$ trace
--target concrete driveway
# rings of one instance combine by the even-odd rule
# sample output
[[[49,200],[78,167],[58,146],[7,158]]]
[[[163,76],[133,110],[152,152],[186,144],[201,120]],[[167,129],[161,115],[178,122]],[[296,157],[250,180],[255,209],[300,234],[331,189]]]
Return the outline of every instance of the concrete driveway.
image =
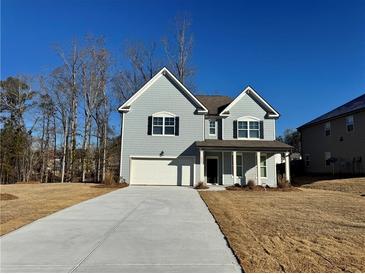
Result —
[[[1,251],[1,272],[7,272],[237,272],[241,270],[216,223],[196,191],[190,188],[178,187],[148,187],[136,186],[115,191],[68,208],[34,222],[4,236],[0,239]]]

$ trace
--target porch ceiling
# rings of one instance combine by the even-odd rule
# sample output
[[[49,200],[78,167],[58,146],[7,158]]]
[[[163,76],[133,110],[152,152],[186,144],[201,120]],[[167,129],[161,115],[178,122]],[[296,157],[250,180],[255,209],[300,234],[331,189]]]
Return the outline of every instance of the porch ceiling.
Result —
[[[211,140],[199,141],[195,142],[196,146],[203,149],[208,150],[233,150],[256,151],[279,152],[285,152],[292,151],[293,147],[284,143],[275,140],[271,141],[265,140],[217,140],[213,139]]]

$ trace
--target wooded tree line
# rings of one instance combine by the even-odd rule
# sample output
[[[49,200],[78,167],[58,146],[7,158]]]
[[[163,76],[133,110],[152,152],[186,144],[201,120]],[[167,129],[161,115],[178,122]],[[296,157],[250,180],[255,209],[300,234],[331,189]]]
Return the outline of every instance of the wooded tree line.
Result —
[[[180,16],[175,20],[174,31],[160,42],[155,42],[148,44],[140,42],[129,42],[124,44],[122,61],[113,57],[106,46],[103,37],[86,37],[81,43],[73,42],[66,50],[58,46],[55,50],[61,65],[55,68],[48,74],[30,77],[9,77],[1,81],[0,134],[0,183],[9,183],[35,181],[48,182],[94,182],[119,181],[120,142],[119,133],[111,125],[111,113],[135,92],[163,66],[167,66],[183,83],[192,86],[191,76],[195,73],[191,65],[193,39],[190,30],[190,20],[185,16]]]

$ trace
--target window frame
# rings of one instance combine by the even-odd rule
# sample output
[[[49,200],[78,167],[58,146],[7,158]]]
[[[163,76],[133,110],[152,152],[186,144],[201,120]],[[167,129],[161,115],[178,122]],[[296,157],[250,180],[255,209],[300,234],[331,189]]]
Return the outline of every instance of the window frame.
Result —
[[[236,155],[237,158],[239,157],[241,157],[241,165],[239,165],[237,164],[237,160],[236,158],[236,172],[237,176],[235,177],[239,178],[242,178],[243,176],[243,165],[244,161],[243,157],[243,153],[241,153],[237,152]],[[233,179],[233,154],[231,160],[232,161],[231,164],[231,172],[232,172],[231,176]],[[241,168],[241,176],[238,175],[238,167],[240,166]]]
[[[261,120],[255,117],[249,116],[244,116],[246,117],[241,117],[237,119],[237,129],[236,135],[237,133],[237,139],[243,139],[258,140],[260,139],[261,131],[261,124],[260,122]],[[246,131],[247,133],[247,137],[240,137],[240,131]],[[258,135],[258,137],[251,137],[251,131],[257,131]],[[240,123],[247,123],[247,128],[241,128],[240,130]],[[257,123],[257,128],[252,128],[250,127],[251,123]]]
[[[352,115],[348,115],[350,116],[346,116],[345,119],[346,132],[353,132],[355,128],[354,125],[354,116]],[[352,130],[349,130],[349,126],[352,126]],[[350,119],[352,123],[349,123],[349,121]]]
[[[268,176],[267,172],[268,174],[267,163],[267,158],[268,160],[267,154],[263,153],[261,153],[260,158],[260,173],[261,177],[260,178],[266,179],[268,178],[267,174]],[[262,168],[266,169],[265,170],[265,176],[261,175],[263,174],[262,172]],[[263,162],[264,162],[264,165],[262,165],[262,157],[266,158],[265,159]]]
[[[324,126],[324,130],[326,138],[328,136],[331,136],[331,122],[326,122]],[[328,135],[327,133],[328,131]]]
[[[176,118],[177,116],[175,114],[167,112],[157,112],[159,113],[154,113],[152,116],[152,130],[151,135],[154,136],[167,136],[171,137],[172,136],[176,136]],[[154,125],[154,119],[157,118],[162,118],[162,125]],[[154,128],[157,127],[162,127],[162,132],[163,133],[159,134],[154,133]],[[166,125],[166,119],[168,118],[172,118],[173,120],[173,125]],[[173,129],[173,133],[171,134],[166,134],[166,127],[174,128]]]
[[[213,119],[209,119],[208,121],[209,125],[208,123],[209,136],[217,136],[217,121]],[[211,129],[214,129],[214,133],[211,133]],[[214,127],[212,127],[212,123],[211,125],[212,121],[214,123]]]

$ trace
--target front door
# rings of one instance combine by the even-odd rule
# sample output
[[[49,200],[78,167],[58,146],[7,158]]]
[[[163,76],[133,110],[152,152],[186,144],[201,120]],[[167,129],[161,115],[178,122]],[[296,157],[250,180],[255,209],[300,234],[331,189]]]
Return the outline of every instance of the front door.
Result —
[[[216,159],[209,159],[208,157],[207,162],[207,182],[211,184],[218,184],[218,160]]]

